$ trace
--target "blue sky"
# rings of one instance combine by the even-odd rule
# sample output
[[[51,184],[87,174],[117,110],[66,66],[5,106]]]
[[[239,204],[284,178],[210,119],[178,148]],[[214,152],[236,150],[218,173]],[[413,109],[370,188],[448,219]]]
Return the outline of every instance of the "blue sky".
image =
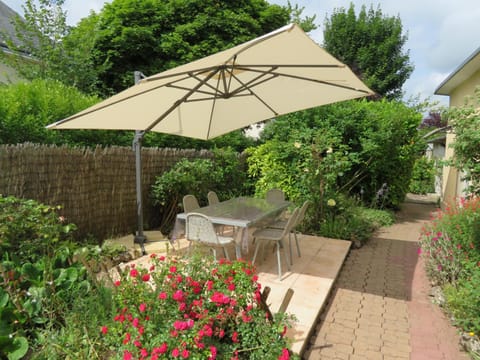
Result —
[[[415,65],[415,69],[409,80],[404,84],[405,98],[419,95],[421,100],[429,98],[433,101],[439,101],[441,105],[447,105],[448,97],[433,95],[435,88],[470,55],[480,46],[478,35],[480,31],[480,7],[477,0],[379,0],[375,1],[339,0],[291,0],[291,3],[304,7],[304,15],[316,15],[317,30],[309,34],[317,43],[321,44],[323,40],[323,25],[325,18],[330,16],[335,8],[348,8],[351,1],[355,6],[355,10],[359,11],[362,5],[380,7],[383,13],[388,16],[399,16],[408,39],[405,48],[409,50],[411,62]],[[65,5],[69,23],[73,25],[80,19],[88,15],[91,10],[98,12],[106,1],[102,0],[66,0]],[[21,14],[23,0],[2,0],[9,6]],[[283,5],[287,5],[287,0],[269,0],[269,2]]]

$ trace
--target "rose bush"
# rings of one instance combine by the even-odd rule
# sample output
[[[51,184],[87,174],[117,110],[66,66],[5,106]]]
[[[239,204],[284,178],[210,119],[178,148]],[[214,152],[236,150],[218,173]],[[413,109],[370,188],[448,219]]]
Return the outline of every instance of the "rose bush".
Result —
[[[232,262],[224,260],[217,262],[204,257],[196,256],[186,259],[165,258],[152,255],[150,268],[127,267],[115,283],[114,303],[117,309],[115,317],[100,329],[108,357],[120,359],[288,359],[293,357],[288,349],[288,339],[284,336],[287,328],[293,323],[293,317],[285,314],[275,314],[272,318],[261,303],[261,287],[252,265],[243,261]]]

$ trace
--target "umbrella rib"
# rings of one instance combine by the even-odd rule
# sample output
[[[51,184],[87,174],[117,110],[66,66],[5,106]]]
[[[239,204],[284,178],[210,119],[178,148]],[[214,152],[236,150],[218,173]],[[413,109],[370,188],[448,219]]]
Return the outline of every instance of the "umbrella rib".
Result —
[[[245,68],[241,70],[254,72],[258,72],[264,74],[268,73],[278,75],[276,76],[282,77],[286,77],[294,79],[308,81],[327,85],[355,91],[362,92],[366,94],[370,94],[371,93],[365,90],[361,89],[360,89],[345,85],[334,83],[330,81],[321,80],[295,75],[286,74],[278,72],[268,72],[260,70],[258,70],[250,68]]]
[[[199,83],[189,90],[189,92],[183,96],[183,97],[174,102],[174,104],[169,108],[160,116],[147,127],[144,131],[147,132],[151,130],[154,127],[166,117],[175,109],[182,103],[184,102],[194,93],[202,86],[206,83],[214,76],[218,73],[219,69],[215,69],[215,71],[213,71],[209,74],[207,75],[205,79],[201,80]]]
[[[242,86],[245,90],[249,91],[252,96],[253,96],[272,112],[274,115],[278,115],[278,112],[276,111],[259,96],[250,88],[252,87],[247,87],[247,84],[245,84],[236,76],[232,72],[232,77],[236,77],[235,78]],[[265,81],[268,80],[267,78]]]

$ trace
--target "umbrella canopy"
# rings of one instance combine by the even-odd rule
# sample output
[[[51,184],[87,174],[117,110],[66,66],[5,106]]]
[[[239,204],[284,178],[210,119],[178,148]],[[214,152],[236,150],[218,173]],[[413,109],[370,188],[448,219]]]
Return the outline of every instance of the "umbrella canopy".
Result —
[[[210,139],[243,127],[284,114],[308,108],[374,94],[353,73],[350,69],[313,42],[297,25],[291,24],[268,34],[232,48],[198,60],[143,79],[137,84],[77,114],[48,126],[51,129],[107,129],[152,131],[202,139]]]
[[[141,141],[145,132],[152,131],[200,139],[210,139],[243,127],[287,113],[327,104],[372,95],[372,91],[355,76],[351,70],[316,44],[294,23],[258,38],[221,52],[140,80],[133,86],[79,113],[47,126],[50,129],[96,129],[137,130],[134,142],[136,154],[136,179],[138,230],[134,240],[141,245],[144,254],[144,246],[141,180]]]

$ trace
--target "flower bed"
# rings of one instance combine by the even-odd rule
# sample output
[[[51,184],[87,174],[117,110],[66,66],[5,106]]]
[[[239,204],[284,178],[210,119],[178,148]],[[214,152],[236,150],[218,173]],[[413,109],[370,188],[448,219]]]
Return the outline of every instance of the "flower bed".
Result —
[[[101,328],[103,335],[102,339],[107,348],[110,357],[122,359],[288,359],[293,357],[288,349],[289,341],[284,335],[293,322],[292,315],[276,314],[271,318],[261,302],[261,287],[252,265],[243,261],[232,262],[224,260],[217,263],[207,258],[196,256],[186,259],[165,258],[152,255],[149,269],[132,266],[127,267],[115,283],[114,305],[116,309],[116,316]]]

